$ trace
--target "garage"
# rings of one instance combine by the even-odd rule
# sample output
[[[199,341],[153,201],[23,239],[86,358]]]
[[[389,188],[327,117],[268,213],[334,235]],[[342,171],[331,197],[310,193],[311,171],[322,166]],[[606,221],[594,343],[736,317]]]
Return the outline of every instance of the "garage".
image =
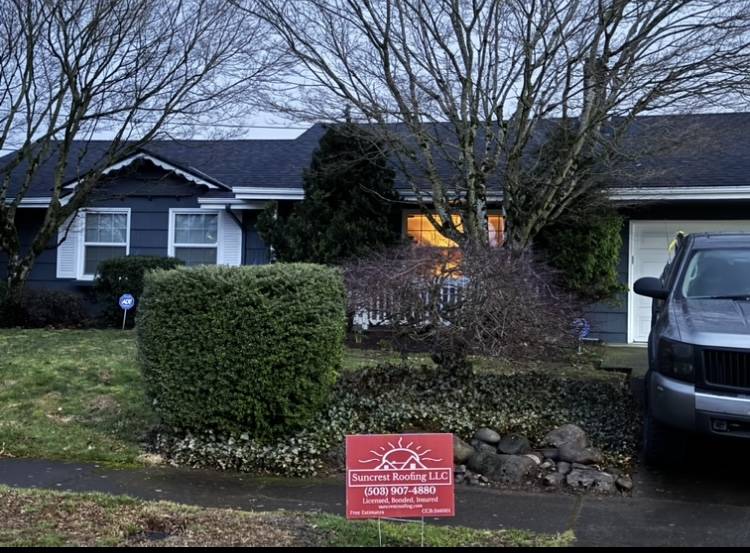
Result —
[[[669,247],[677,232],[681,231],[687,234],[703,232],[750,232],[750,220],[716,220],[708,221],[686,220],[680,221],[630,220],[629,260],[628,327],[628,343],[645,343],[649,336],[651,313],[651,299],[636,295],[632,291],[633,283],[641,277],[650,276],[659,276],[669,258]]]

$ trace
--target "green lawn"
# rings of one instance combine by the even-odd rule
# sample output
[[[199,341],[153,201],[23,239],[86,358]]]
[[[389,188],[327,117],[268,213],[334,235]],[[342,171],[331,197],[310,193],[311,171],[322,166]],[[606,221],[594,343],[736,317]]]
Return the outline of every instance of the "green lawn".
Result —
[[[156,421],[146,402],[135,356],[134,332],[87,330],[82,331],[2,330],[0,334],[0,455],[104,462],[117,465],[133,464],[140,452],[139,441]]]
[[[154,545],[175,546],[379,546],[377,526],[375,522],[353,522],[331,515],[284,512],[246,512],[217,509],[204,509],[164,502],[146,502],[122,496],[110,496],[99,494],[76,494],[37,490],[18,490],[0,486],[0,547],[111,546]],[[570,546],[574,540],[572,533],[549,536],[514,530],[481,531],[458,527],[441,527],[426,525],[425,530],[425,546]],[[414,524],[382,523],[383,544],[393,546],[421,546],[421,528]]]
[[[622,358],[622,364],[631,359],[621,355],[619,348],[616,353],[610,354],[610,347],[596,346],[589,346],[581,354],[573,353],[565,359],[542,361],[527,361],[522,364],[501,359],[475,356],[471,358],[475,370],[498,373],[511,373],[523,371],[553,371],[558,374],[574,378],[591,378],[608,380],[610,379],[621,380],[623,375],[606,370],[598,370],[599,365],[609,368],[602,360],[614,359],[616,354],[618,360]],[[405,360],[396,352],[386,349],[370,349],[346,348],[343,365],[345,370],[355,370],[382,363],[390,363],[397,364],[405,362],[411,365],[426,364],[432,366],[433,362],[429,354],[425,353],[410,353]],[[631,348],[637,357],[639,353],[638,349]]]

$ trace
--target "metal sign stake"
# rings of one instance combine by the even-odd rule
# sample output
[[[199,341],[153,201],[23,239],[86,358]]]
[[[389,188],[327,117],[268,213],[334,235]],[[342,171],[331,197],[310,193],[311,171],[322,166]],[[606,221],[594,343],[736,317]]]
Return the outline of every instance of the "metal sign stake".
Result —
[[[379,546],[383,547],[382,529],[381,522],[383,520],[394,522],[398,522],[408,524],[420,524],[421,536],[421,547],[425,547],[425,519],[423,515],[420,520],[421,521],[416,521],[407,519],[390,517],[378,517],[377,520],[378,528]]]
[[[125,293],[121,296],[118,301],[118,305],[123,311],[123,315],[122,330],[124,331],[126,327],[127,312],[135,306],[135,298],[130,294]]]

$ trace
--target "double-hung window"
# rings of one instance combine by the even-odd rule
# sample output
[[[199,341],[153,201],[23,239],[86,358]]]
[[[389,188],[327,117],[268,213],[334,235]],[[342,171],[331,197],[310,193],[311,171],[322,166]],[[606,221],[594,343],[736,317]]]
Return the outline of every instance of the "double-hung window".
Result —
[[[127,256],[129,252],[130,220],[130,209],[88,209],[84,212],[83,253],[81,278],[90,279],[94,277],[101,262],[108,259]]]
[[[217,213],[208,213],[204,210],[190,210],[172,209],[170,213],[170,240],[169,255],[179,258],[189,266],[197,265],[216,264],[218,255],[218,235],[219,217]]]

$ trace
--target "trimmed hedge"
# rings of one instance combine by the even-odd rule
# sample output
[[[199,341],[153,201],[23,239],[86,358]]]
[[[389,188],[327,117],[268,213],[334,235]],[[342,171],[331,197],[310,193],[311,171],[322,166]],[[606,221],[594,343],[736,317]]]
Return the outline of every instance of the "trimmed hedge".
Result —
[[[340,368],[345,328],[344,288],[340,274],[334,269],[308,264],[276,264],[256,267],[201,267],[149,272],[146,276],[146,284],[137,321],[139,356],[148,394],[164,423],[175,429],[194,432],[213,431],[229,434],[248,434],[258,441],[268,440],[301,427],[315,415],[327,399]]]
[[[23,312],[19,323],[25,328],[45,328],[49,327],[62,328],[77,328],[88,326],[91,321],[87,311],[84,298],[78,293],[57,290],[41,289],[28,289],[23,292],[22,307]]]
[[[0,282],[0,327],[15,326],[26,328],[77,328],[88,326],[91,322],[86,307],[84,298],[78,293],[59,290],[27,288],[22,292],[20,311],[16,309],[13,313],[6,313],[3,305],[7,288],[6,282]]]
[[[122,311],[118,304],[118,300],[124,293],[129,293],[136,298],[136,307],[129,313],[128,321],[134,321],[133,315],[137,312],[138,304],[143,293],[144,277],[147,271],[158,269],[173,269],[184,264],[184,262],[176,258],[148,256],[129,256],[102,261],[99,266],[94,286],[95,291],[99,299],[104,305],[102,315],[109,324],[120,326],[122,319]]]

